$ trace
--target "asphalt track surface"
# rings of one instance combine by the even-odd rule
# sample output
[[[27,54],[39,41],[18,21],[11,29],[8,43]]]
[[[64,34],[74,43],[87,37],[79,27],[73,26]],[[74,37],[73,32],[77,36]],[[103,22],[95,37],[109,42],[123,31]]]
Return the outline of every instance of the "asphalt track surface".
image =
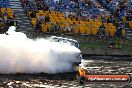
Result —
[[[76,72],[71,72],[67,73],[51,74],[42,73],[38,74],[19,74],[21,73],[15,74],[0,74],[0,88],[33,88],[39,88],[37,87],[46,88],[132,88],[132,82],[126,83],[87,83],[83,85],[81,85],[77,82],[76,77]],[[93,60],[92,58],[93,62],[89,64],[91,65],[89,66],[97,66],[102,68],[94,70],[89,70],[89,73],[94,74],[130,74],[131,76],[131,81],[132,79],[132,61],[124,60],[111,60],[95,59]]]

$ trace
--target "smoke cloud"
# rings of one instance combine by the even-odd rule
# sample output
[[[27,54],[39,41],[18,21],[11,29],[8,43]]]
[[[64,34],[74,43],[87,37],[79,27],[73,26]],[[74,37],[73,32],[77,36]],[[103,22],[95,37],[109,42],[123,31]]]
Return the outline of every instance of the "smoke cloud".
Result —
[[[61,73],[70,71],[72,68],[72,63],[74,63],[75,62],[77,58],[76,55],[80,53],[80,50],[75,47],[70,45],[71,44],[64,44],[57,42],[50,42],[50,41],[43,38],[34,40],[30,39],[28,39],[24,33],[13,31],[16,29],[13,25],[12,27],[10,27],[8,32],[6,32],[10,35],[2,34],[0,36],[0,73],[4,74],[8,74],[21,73],[39,73],[41,72],[54,74],[55,73]]]

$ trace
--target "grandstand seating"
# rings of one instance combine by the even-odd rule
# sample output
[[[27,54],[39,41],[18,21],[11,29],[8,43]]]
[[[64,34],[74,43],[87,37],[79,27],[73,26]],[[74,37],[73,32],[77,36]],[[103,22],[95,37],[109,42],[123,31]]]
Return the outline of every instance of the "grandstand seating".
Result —
[[[33,27],[36,27],[37,19],[36,18],[32,18],[32,23]]]
[[[132,7],[131,1],[129,0],[99,0],[100,3],[105,7],[113,14],[118,7],[120,8],[118,9],[121,9],[119,14],[118,12],[118,18],[120,18],[120,19],[124,17],[126,14],[125,14],[127,10],[125,9],[129,8],[127,9],[132,10],[131,6]],[[122,8],[119,6],[124,6],[123,5],[121,2],[126,3],[126,4],[124,4],[125,6],[127,4],[127,6],[127,7]],[[122,4],[122,5],[119,4],[121,3]],[[129,4],[129,2],[130,2],[130,3]]]
[[[106,35],[113,37],[115,36],[116,32],[116,27],[114,23],[110,22],[107,23],[107,22],[104,23],[101,17],[101,15],[97,16],[97,18],[92,18],[92,17],[85,21],[81,19],[80,20],[76,20],[73,16],[72,20],[69,16],[67,18],[65,15],[65,10],[69,10],[67,11],[76,13],[75,6],[75,5],[73,2],[71,5],[70,1],[72,0],[61,0],[61,3],[63,3],[63,4],[59,4],[53,0],[51,0],[51,2],[46,1],[41,3],[43,7],[45,4],[48,5],[49,9],[47,10],[38,9],[38,7],[34,5],[32,7],[33,3],[37,3],[41,1],[41,0],[34,2],[31,0],[29,2],[30,5],[29,6],[25,4],[26,3],[21,1],[25,6],[27,12],[27,16],[28,14],[29,18],[31,18],[31,22],[34,28],[35,26],[36,28],[36,24],[40,15],[43,15],[44,17],[49,16],[50,18],[50,22],[42,23],[42,30],[43,32],[47,32],[51,28],[52,24],[50,23],[54,23],[59,24],[60,27],[63,32],[64,25],[66,27],[67,27],[71,25],[73,26],[73,32],[79,34],[96,35],[98,34],[100,26],[102,25],[102,23],[104,24],[105,28]],[[114,4],[114,3],[109,2],[107,5],[108,0],[99,0],[102,4],[103,6],[108,8],[110,10],[108,11],[114,12],[115,7]],[[97,7],[93,4],[92,4],[87,11],[90,14],[100,14],[100,12]],[[78,0],[78,5],[79,9],[83,11],[84,7],[85,7],[85,3],[80,0]],[[36,18],[32,18],[30,17],[31,11],[35,9],[36,13]],[[132,22],[129,22],[129,27],[131,27],[132,29]],[[109,17],[110,16],[105,16],[105,19],[108,19]],[[122,18],[126,16],[123,15],[125,14],[121,15]],[[7,12],[11,12],[10,10]],[[4,13],[4,8],[3,11]],[[125,33],[124,31],[123,33]],[[124,20],[125,22],[125,19]]]
[[[42,23],[42,30],[43,32],[47,32],[48,26],[47,24]]]
[[[14,15],[12,9],[10,5],[9,0],[0,0],[0,10],[2,14],[3,15],[7,14],[8,17],[13,18],[14,18]]]
[[[8,28],[8,27],[13,25],[16,26],[17,23],[16,23],[16,20],[14,20],[15,15],[14,15],[11,6],[10,6],[9,0],[0,0],[0,12],[1,12],[1,21],[3,25],[1,26],[0,30],[1,32],[5,32],[7,30],[6,28]],[[10,21],[10,20],[12,20]],[[15,22],[13,23],[13,22]],[[12,19],[11,18],[12,18]],[[6,21],[5,21],[6,20]],[[10,22],[10,23],[9,22]],[[2,30],[1,30],[2,29]]]
[[[10,6],[9,0],[0,0],[0,9],[2,13],[3,14],[7,13],[9,17],[13,18],[13,14],[14,15],[12,10]]]
[[[129,23],[129,27],[132,28],[132,21],[130,22]]]
[[[111,26],[111,29],[109,30],[111,38],[112,37],[115,35],[116,31],[116,27],[115,26]]]

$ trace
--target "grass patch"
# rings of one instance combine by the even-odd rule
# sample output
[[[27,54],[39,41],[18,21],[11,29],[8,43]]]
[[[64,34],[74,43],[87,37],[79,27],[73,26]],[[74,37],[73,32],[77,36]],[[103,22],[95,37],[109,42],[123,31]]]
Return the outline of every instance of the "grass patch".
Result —
[[[104,42],[100,43],[81,43],[80,46],[81,47],[94,48],[107,48],[109,44],[107,43],[102,43]]]
[[[101,49],[104,48],[102,49],[108,48],[109,44],[108,42],[99,42],[97,43],[80,43],[80,47],[85,48],[97,48]],[[124,44],[122,48],[120,49],[122,50],[131,51],[132,53],[132,44]]]
[[[124,45],[123,48],[124,50],[131,51],[132,53],[132,44],[128,44],[130,45]]]

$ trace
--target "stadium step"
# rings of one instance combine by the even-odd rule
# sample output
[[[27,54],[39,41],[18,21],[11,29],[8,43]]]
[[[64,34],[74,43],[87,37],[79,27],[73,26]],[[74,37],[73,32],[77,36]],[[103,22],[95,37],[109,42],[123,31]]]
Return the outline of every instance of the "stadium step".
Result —
[[[9,0],[10,2],[10,4],[14,14],[15,14],[16,18],[18,22],[18,30],[25,33],[29,32],[30,33],[34,32],[34,29],[32,25],[30,20],[26,15],[23,8],[22,8],[20,0]]]

